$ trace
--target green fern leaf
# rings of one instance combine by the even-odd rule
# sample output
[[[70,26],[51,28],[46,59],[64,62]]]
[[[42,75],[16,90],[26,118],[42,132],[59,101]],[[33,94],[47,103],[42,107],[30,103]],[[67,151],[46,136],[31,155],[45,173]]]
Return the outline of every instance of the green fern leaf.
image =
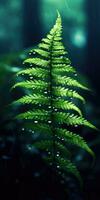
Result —
[[[64,87],[57,86],[59,87],[54,87],[53,90],[54,95],[56,95],[58,97],[67,97],[79,99],[84,103],[85,103],[85,99],[79,94],[77,94],[79,93],[75,91],[67,88],[66,90]]]
[[[30,89],[42,89],[40,90],[44,89],[47,89],[48,88],[48,84],[40,80],[36,81],[38,80],[31,81],[25,80],[27,81],[20,82],[15,84],[12,88],[13,89],[17,87],[25,88]]]
[[[79,181],[82,186],[82,180],[79,172],[77,168],[70,160],[59,157],[58,159],[57,157],[57,162],[60,169],[61,167],[61,170],[63,170],[73,174],[75,177],[76,175],[76,177]]]
[[[56,137],[63,142],[73,145],[75,145],[83,149],[89,153],[89,154],[93,156],[94,160],[95,159],[95,155],[93,151],[90,148],[86,142],[83,138],[83,137],[77,134],[67,130],[68,129],[56,128],[55,129]],[[47,139],[47,137],[51,139],[52,139],[52,128],[47,124],[35,124],[35,125],[32,123],[27,123],[26,125],[26,129],[28,126],[28,129],[34,130],[36,132],[40,132],[40,134],[44,135],[42,134],[44,134]]]
[[[54,119],[55,117],[56,122],[58,122],[62,124],[64,123],[68,125],[72,125],[70,126],[75,125],[83,125],[89,127],[93,129],[96,129],[96,127],[89,122],[83,118],[83,117],[68,113],[60,112],[58,112],[54,114]]]
[[[70,155],[69,145],[75,145],[85,150],[89,153],[94,157],[94,154],[85,141],[81,136],[66,129],[70,127],[75,126],[85,126],[96,130],[96,127],[83,117],[81,109],[77,106],[76,101],[80,100],[85,103],[84,97],[79,93],[78,89],[88,90],[88,88],[80,83],[80,82],[73,77],[76,72],[76,68],[72,67],[71,62],[67,55],[68,53],[65,48],[62,42],[62,24],[60,15],[58,13],[58,17],[56,23],[49,33],[46,38],[43,38],[38,47],[30,51],[31,57],[30,57],[24,61],[24,66],[27,66],[24,69],[17,73],[17,76],[21,76],[22,81],[15,83],[12,89],[19,87],[23,89],[27,89],[28,93],[15,101],[14,100],[14,104],[18,104],[23,105],[30,104],[32,108],[30,110],[26,108],[25,112],[19,114],[15,117],[19,120],[25,120],[25,127],[30,130],[34,130],[33,134],[39,133],[40,137],[32,144],[37,148],[46,152],[45,160],[52,163],[58,171],[60,170],[65,173],[67,172],[71,173],[76,176],[79,180],[81,182],[80,174],[76,166],[71,162]],[[66,123],[67,127],[65,130],[62,126]],[[48,153],[49,150],[50,156]]]
[[[46,57],[44,58],[48,58],[50,54],[50,53],[44,50],[40,49],[35,49],[34,48],[33,53],[35,52],[41,56]],[[31,52],[32,52],[32,51],[31,50]]]
[[[53,151],[53,147],[54,143],[52,141],[48,140],[42,140],[44,141],[36,142],[32,145],[42,150],[46,150],[47,152],[51,152],[52,155],[54,152]],[[60,153],[61,155],[66,157],[66,156],[70,158],[71,154],[70,155],[69,149],[68,151],[66,147],[63,146],[65,145],[58,143],[60,142],[55,142],[55,158],[56,156],[57,158]]]
[[[69,131],[65,129],[61,129],[57,128],[56,131],[57,136],[58,136],[65,140],[67,143],[76,145],[77,146],[84,149],[86,151],[90,154],[95,158],[95,154],[94,153],[89,147],[84,139],[80,136],[79,135]]]
[[[30,59],[26,59],[24,62],[25,65],[25,63],[34,64],[41,67],[48,67],[49,63],[50,62],[39,58],[29,58]]]
[[[82,89],[88,90],[89,89],[78,82],[78,81],[69,77],[67,77],[63,76],[63,77],[59,75],[55,75],[54,73],[53,77],[54,75],[54,82],[57,84],[61,84],[65,86],[78,87]]]
[[[58,99],[60,100],[54,100],[53,105],[54,107],[65,110],[73,110],[79,113],[79,115],[82,115],[82,113],[80,109],[73,103],[66,100],[66,101],[62,99]]]
[[[73,175],[79,180],[81,187],[83,183],[82,182],[81,176],[76,166],[68,159],[64,159],[63,157],[59,156],[60,157],[56,158],[57,170],[61,172],[63,172],[67,173],[65,172],[73,174]],[[52,164],[53,166],[53,160],[51,156],[47,157],[49,158],[44,158],[46,161],[50,163],[50,166]]]
[[[28,76],[33,78],[33,77],[42,77],[42,78],[48,78],[48,71],[46,69],[38,68],[36,67],[36,68],[29,68],[29,69],[26,69],[18,72],[17,74],[19,76],[19,75],[28,75]],[[32,76],[34,76],[32,77]]]
[[[42,105],[40,104],[46,105],[50,105],[50,103],[49,98],[45,97],[41,95],[37,95],[36,94],[32,95],[27,95],[15,101],[14,102],[14,103],[27,104],[39,104]]]
[[[68,73],[75,73],[76,71],[72,66],[64,64],[60,64],[53,66],[53,68],[52,72],[55,74],[62,74],[67,72]]]
[[[43,49],[44,50],[49,50],[50,49],[50,45],[49,44],[41,43],[38,45],[38,47]]]
[[[49,119],[50,121],[50,115],[44,110],[35,110],[31,111],[31,110],[20,114],[16,116],[17,119],[21,119],[22,121],[22,119],[29,120],[34,120],[33,122],[35,123],[39,123],[38,122],[39,121],[46,121],[46,123]],[[37,120],[39,120],[37,121],[36,120]]]

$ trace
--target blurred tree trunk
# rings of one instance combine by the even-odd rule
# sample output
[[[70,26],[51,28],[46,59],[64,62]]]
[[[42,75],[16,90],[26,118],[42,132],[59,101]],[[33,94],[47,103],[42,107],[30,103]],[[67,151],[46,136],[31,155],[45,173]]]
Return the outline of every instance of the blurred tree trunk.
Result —
[[[87,1],[87,5],[88,21],[88,25],[87,23],[88,29],[88,41],[87,62],[87,66],[86,71],[88,75],[91,79],[92,77],[93,87],[94,85],[95,89],[99,89],[100,75],[100,1],[96,0],[98,1],[90,0],[92,1]]]
[[[23,0],[23,11],[24,19],[23,32],[24,44],[23,44],[26,49],[26,47],[30,47],[35,44],[36,44],[40,41],[42,33],[40,32],[42,32],[41,27],[41,23],[40,19],[41,20],[39,16],[40,16],[40,4],[41,4],[40,0]]]

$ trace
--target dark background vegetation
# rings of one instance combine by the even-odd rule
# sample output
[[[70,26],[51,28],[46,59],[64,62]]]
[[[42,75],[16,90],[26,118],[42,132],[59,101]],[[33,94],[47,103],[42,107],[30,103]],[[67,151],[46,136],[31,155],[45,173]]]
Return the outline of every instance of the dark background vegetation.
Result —
[[[13,94],[10,90],[15,81],[15,74],[22,66],[22,62],[26,57],[29,49],[37,45],[53,25],[57,16],[56,10],[58,9],[61,14],[63,23],[63,33],[64,43],[68,51],[73,64],[78,70],[81,81],[92,89],[92,92],[84,94],[87,100],[86,106],[83,110],[86,117],[91,121],[99,128],[100,128],[100,70],[100,1],[88,0],[0,0],[0,191],[1,189],[0,199],[5,199],[7,194],[9,199],[15,199],[20,200],[24,199],[45,200],[61,200],[65,199],[72,200],[99,200],[100,198],[100,134],[90,130],[82,130],[82,134],[96,154],[96,161],[94,167],[91,166],[92,160],[88,155],[78,149],[75,156],[74,160],[79,167],[83,178],[84,184],[82,192],[78,184],[73,177],[67,176],[65,182],[50,169],[43,162],[39,153],[32,150],[28,152],[25,148],[24,143],[28,144],[29,140],[27,134],[23,133],[20,126],[12,117],[17,112],[17,108],[9,108],[8,104],[20,94],[17,92]],[[53,181],[52,180],[53,174],[55,177]]]

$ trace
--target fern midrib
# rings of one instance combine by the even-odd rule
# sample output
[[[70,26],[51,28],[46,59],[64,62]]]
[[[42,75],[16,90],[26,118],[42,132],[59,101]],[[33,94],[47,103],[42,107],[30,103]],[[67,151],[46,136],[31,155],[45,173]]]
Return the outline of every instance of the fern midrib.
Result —
[[[56,135],[54,127],[55,123],[54,120],[55,122],[53,112],[53,83],[52,79],[53,81],[52,72],[52,59],[53,49],[52,51],[53,47],[54,38],[56,34],[57,29],[56,31],[55,29],[55,34],[53,36],[50,48],[50,53],[51,51],[50,56],[50,92],[51,98],[50,99],[51,103],[50,101],[51,107],[51,128],[53,140],[53,148],[52,152],[53,160],[53,166],[55,170],[56,166],[55,164],[56,162],[55,158],[56,160],[56,143],[55,145],[56,140],[56,136],[54,135]]]

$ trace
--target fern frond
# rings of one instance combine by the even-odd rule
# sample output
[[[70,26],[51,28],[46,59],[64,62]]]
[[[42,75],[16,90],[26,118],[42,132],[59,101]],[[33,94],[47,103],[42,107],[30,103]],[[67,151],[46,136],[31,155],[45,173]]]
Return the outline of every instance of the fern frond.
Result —
[[[60,157],[56,159],[57,162],[60,169],[68,172],[69,173],[73,174],[75,177],[76,175],[76,177],[79,181],[82,186],[82,180],[79,172],[77,168],[70,160],[62,158],[63,157]]]
[[[58,136],[62,139],[66,141],[67,143],[72,144],[84,149],[86,151],[90,154],[95,158],[95,154],[94,153],[89,147],[86,142],[83,138],[84,137],[79,136],[79,135],[69,131],[65,129],[57,128],[56,131],[57,136]]]
[[[58,122],[62,124],[64,123],[68,125],[72,125],[70,126],[75,125],[83,125],[89,127],[93,129],[95,129],[97,128],[85,119],[83,117],[68,113],[60,112],[56,112],[54,115],[56,122]]]
[[[58,156],[60,157],[56,157],[56,164],[57,170],[61,172],[63,172],[67,173],[65,172],[73,174],[73,176],[74,176],[79,180],[81,187],[82,185],[82,181],[81,176],[76,166],[68,159],[62,158],[64,157]],[[48,162],[53,165],[53,160],[51,156],[50,156],[46,158],[43,158]]]
[[[73,103],[69,101],[66,100],[66,101],[62,99],[58,99],[60,100],[54,100],[53,105],[54,107],[65,110],[71,110],[75,111],[79,113],[79,115],[82,115],[82,113],[80,109]]]
[[[59,64],[61,65],[57,64],[59,65],[54,65],[53,68],[52,72],[55,74],[69,73],[75,73],[76,71],[72,66],[64,64]]]
[[[54,145],[52,141],[48,140],[42,140],[44,141],[36,142],[32,145],[42,150],[46,150],[48,153],[48,151],[52,153],[54,153],[53,150],[53,145]],[[69,149],[68,151],[66,147],[63,146],[65,145],[58,143],[60,142],[55,142],[55,153],[56,155],[54,156],[58,157],[58,154],[60,154],[66,157],[67,155],[70,159],[71,153],[70,155]]]
[[[39,109],[35,110],[31,111],[31,110],[20,114],[16,116],[17,119],[21,119],[22,121],[22,119],[29,120],[37,120],[37,121],[33,121],[34,123],[38,123],[38,121],[44,121],[48,122],[46,121],[50,120],[50,115],[44,110],[40,110]]]
[[[38,89],[42,90],[43,89],[47,89],[48,88],[48,84],[43,81],[39,80],[30,81],[26,80],[26,81],[16,83],[12,88],[13,89],[17,87],[25,88],[30,89]]]
[[[94,129],[97,128],[93,125],[83,117],[81,109],[77,106],[76,101],[80,100],[85,104],[85,99],[78,91],[78,89],[83,90],[81,89],[88,90],[88,88],[75,79],[76,69],[72,67],[71,62],[67,55],[68,53],[65,48],[62,42],[62,24],[60,15],[59,13],[57,18],[56,23],[49,33],[46,38],[43,38],[37,48],[31,50],[31,59],[30,57],[24,61],[25,68],[16,74],[21,77],[22,81],[16,83],[12,88],[13,89],[19,87],[25,90],[29,91],[28,95],[24,95],[13,103],[23,105],[29,104],[29,106],[26,106],[26,110],[22,113],[20,113],[15,117],[19,120],[25,120],[25,127],[30,130],[33,130],[32,133],[33,134],[39,133],[40,137],[35,141],[33,145],[41,150],[46,151],[46,155],[45,160],[52,162],[52,166],[56,166],[58,171],[59,170],[63,171],[64,173],[69,172],[76,176],[79,180],[81,182],[80,174],[77,168],[71,161],[70,156],[69,145],[75,145],[85,150],[89,153],[94,157],[94,154],[85,141],[81,136],[66,129],[75,126],[85,126]],[[64,128],[65,123],[68,126],[65,130]],[[31,110],[27,110],[27,107],[31,107]],[[47,154],[49,150],[50,154]]]
[[[51,40],[47,38],[43,38],[42,40],[44,43],[51,44]]]
[[[58,42],[58,46],[56,43],[53,47],[53,51],[58,50],[60,50],[61,52],[61,50],[64,51],[65,51],[65,47],[59,43]],[[56,61],[52,60],[55,62],[53,63],[58,62],[59,63],[58,59],[56,57]],[[59,46],[59,44],[60,44],[60,45]]]
[[[28,95],[24,96],[21,98],[15,101],[14,102],[14,103],[27,104],[37,104],[35,105],[39,104],[42,105],[40,104],[45,105],[50,105],[50,101],[49,98],[45,97],[41,95],[38,95],[34,94],[32,95]]]
[[[63,58],[62,56],[60,57],[54,57],[52,58],[52,62],[53,66],[59,64],[70,64],[70,62],[69,58]]]
[[[43,49],[44,50],[49,50],[50,49],[50,45],[49,44],[41,43],[38,45],[38,47]]]
[[[56,84],[61,84],[65,86],[78,87],[85,90],[87,90],[89,89],[78,82],[78,81],[69,77],[57,75],[54,74],[53,77],[55,78],[53,79]]]
[[[52,128],[50,127],[53,127],[49,124],[45,123],[41,123],[33,124],[33,122],[31,123],[32,122],[27,122],[26,124],[25,122],[25,126],[26,130],[27,128],[33,131],[38,132],[44,134],[48,136],[48,134],[51,138],[52,136]]]
[[[27,76],[32,77],[32,76],[35,77],[33,76],[38,77],[47,78],[48,76],[48,71],[45,69],[39,68],[35,67],[37,68],[31,68],[20,71],[16,74],[19,76],[20,75],[29,75]]]
[[[27,59],[23,62],[24,64],[29,63],[30,64],[34,64],[41,67],[46,67],[47,68],[49,64],[49,61],[38,58],[29,58]]]
[[[67,88],[67,89],[63,87],[57,86],[59,87],[53,87],[53,91],[54,95],[56,95],[58,97],[67,97],[79,99],[84,103],[85,103],[85,99],[77,92],[73,90]]]
[[[49,58],[50,54],[50,53],[44,50],[37,48],[38,49],[34,49],[33,52],[35,52],[41,56],[46,57],[44,58]]]
[[[62,50],[57,50],[53,52],[52,55],[52,56],[56,57],[66,55],[68,53],[66,51]]]
[[[83,137],[77,134],[67,130],[68,129],[59,128],[55,128],[55,133],[56,133],[55,137],[59,138],[59,140],[63,141],[61,142],[67,143],[71,145],[76,145],[76,146],[81,148],[88,152],[95,160],[95,155],[94,153],[83,138]],[[28,128],[37,132],[40,132],[41,134],[45,134],[45,136],[47,136],[51,138],[52,138],[52,129],[50,125],[46,124],[35,124],[35,125],[32,123],[27,123],[26,125],[26,129],[28,126]]]

